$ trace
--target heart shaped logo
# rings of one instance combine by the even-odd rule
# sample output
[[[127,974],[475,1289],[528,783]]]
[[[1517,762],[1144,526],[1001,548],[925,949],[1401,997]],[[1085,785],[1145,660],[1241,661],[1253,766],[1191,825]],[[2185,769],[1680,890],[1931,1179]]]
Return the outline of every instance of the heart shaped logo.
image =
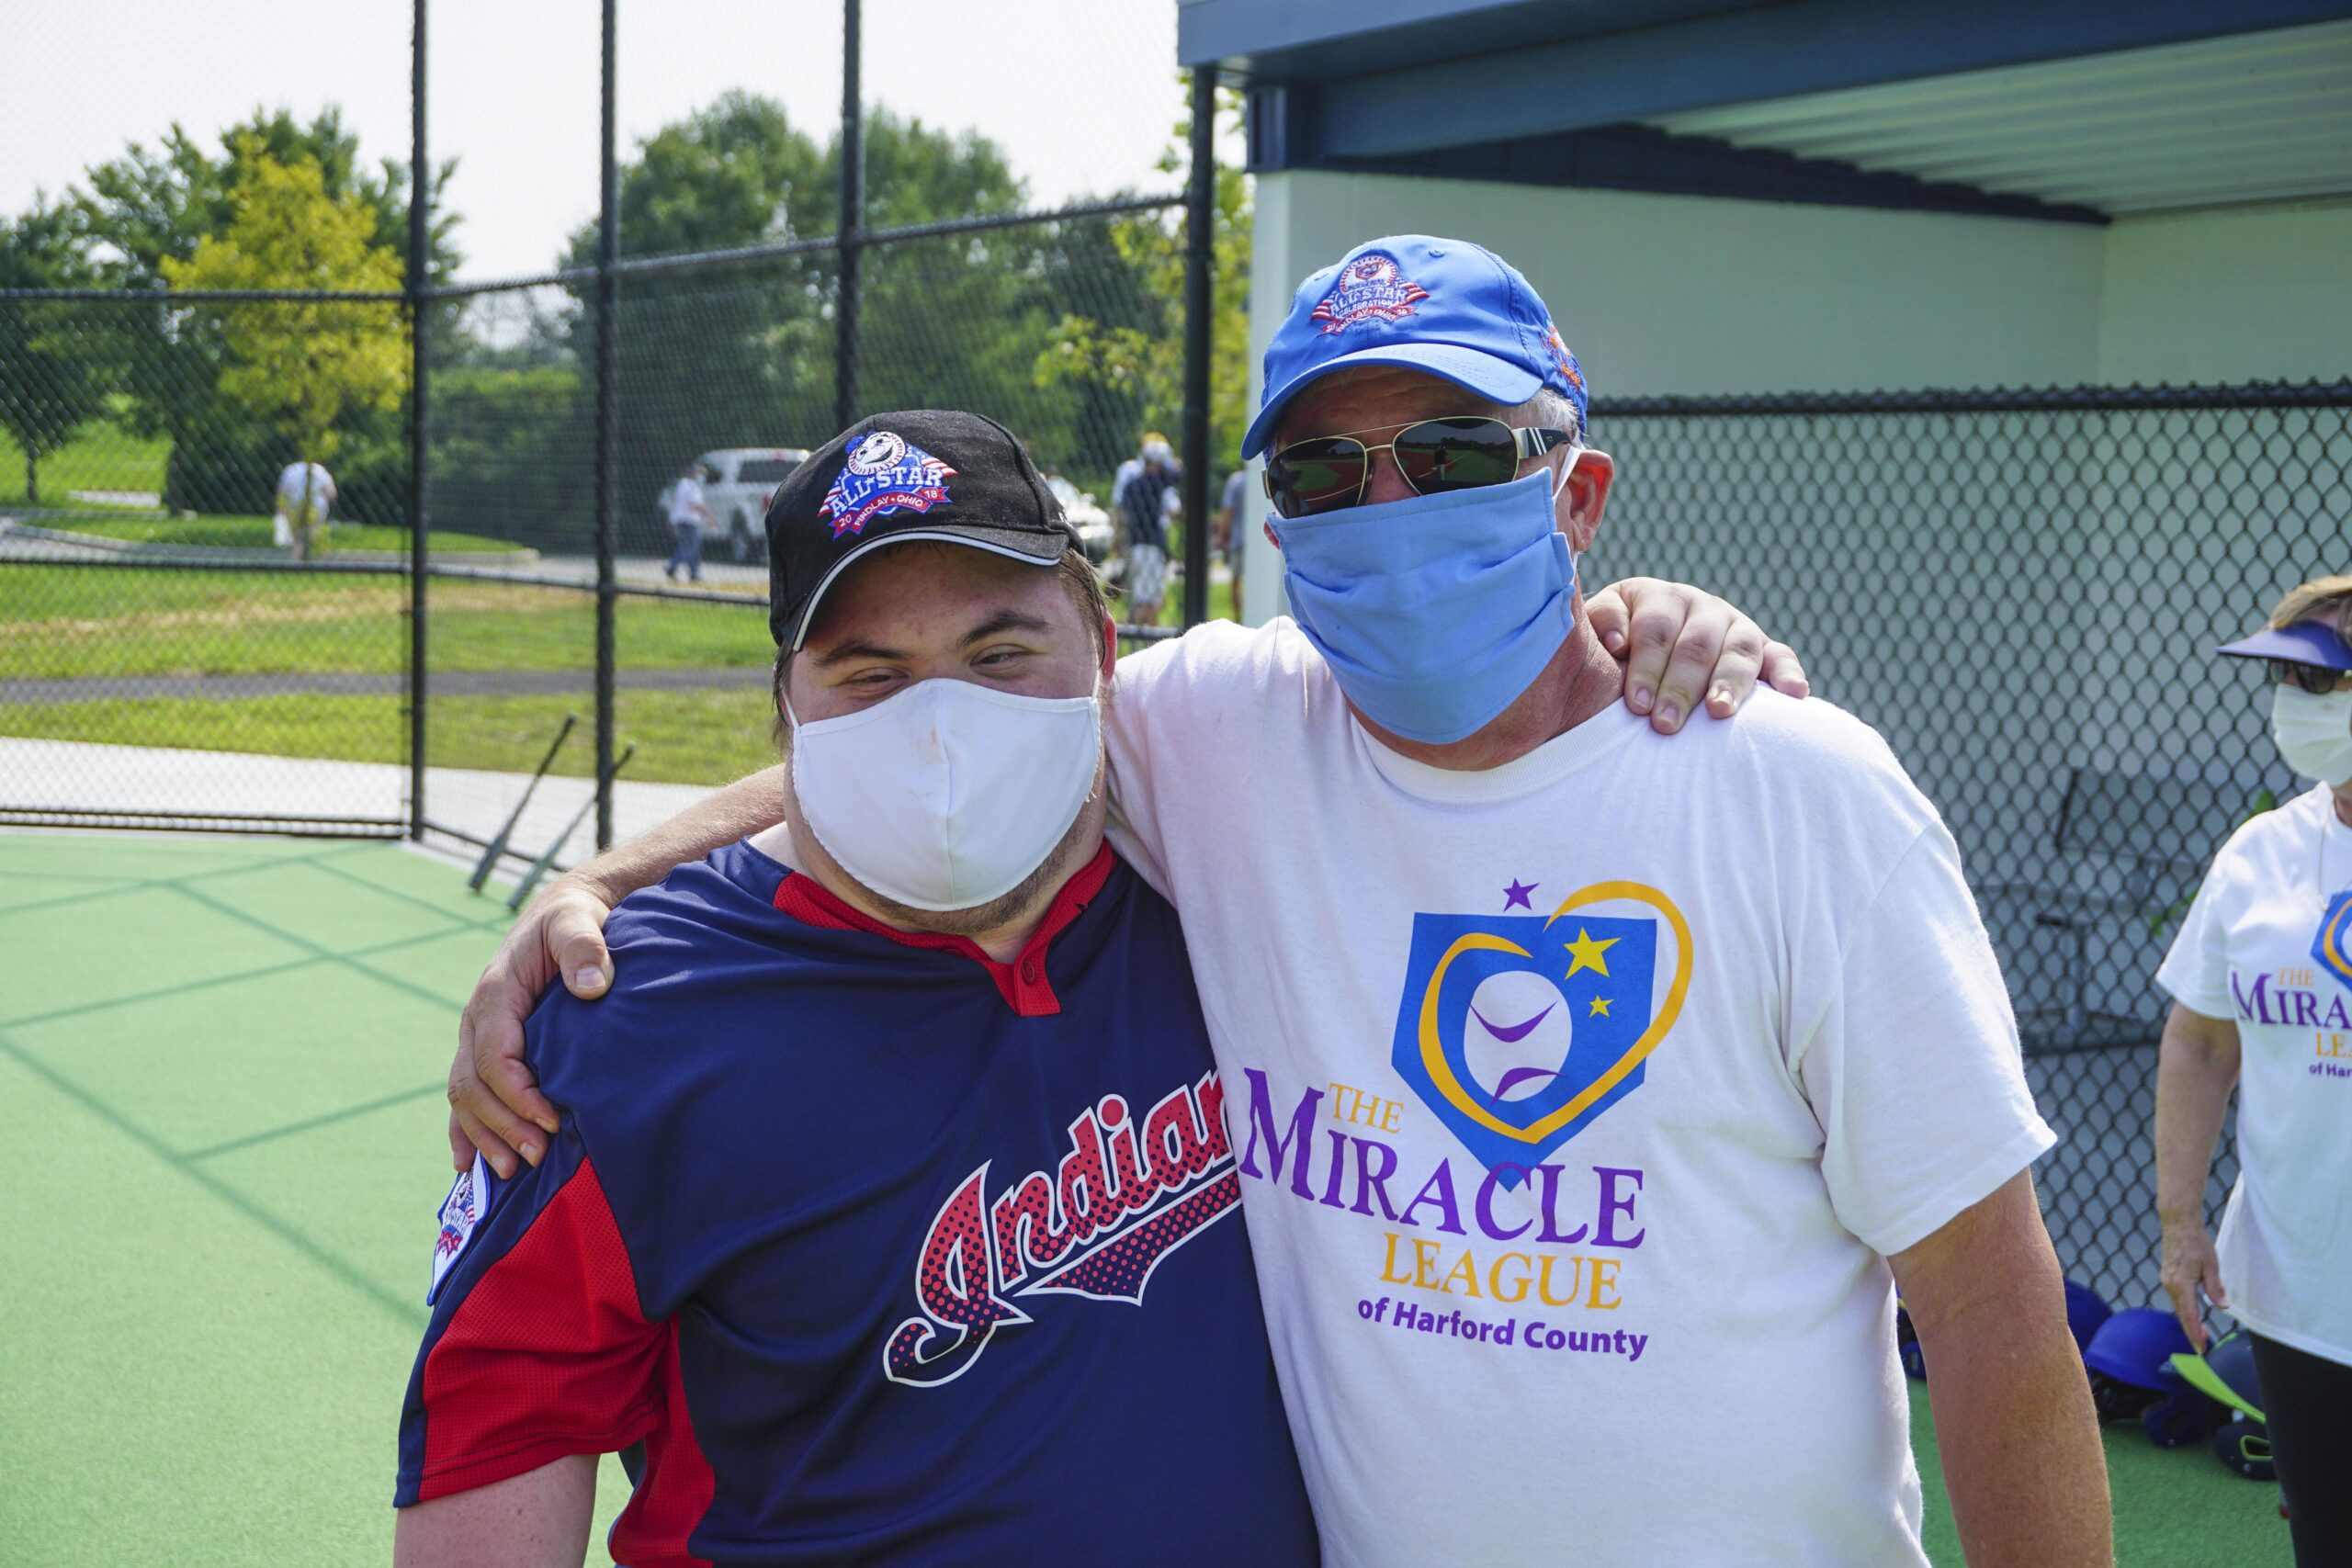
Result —
[[[1645,1062],[1674,1027],[1688,992],[1693,963],[1691,930],[1677,906],[1659,890],[1626,880],[1593,884],[1569,896],[1549,917],[1417,914],[1391,1063],[1429,1108],[1507,1188],[1515,1188],[1551,1153],[1642,1083]]]

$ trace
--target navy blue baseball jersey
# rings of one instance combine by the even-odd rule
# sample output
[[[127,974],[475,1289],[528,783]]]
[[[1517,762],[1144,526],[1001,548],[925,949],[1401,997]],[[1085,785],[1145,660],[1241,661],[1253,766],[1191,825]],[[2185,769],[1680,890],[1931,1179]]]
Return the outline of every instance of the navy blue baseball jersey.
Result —
[[[1221,1098],[1176,913],[1106,850],[1064,887],[1038,934],[1012,964],[997,964],[967,939],[893,931],[741,843],[622,902],[608,926],[617,983],[593,1005],[553,992],[530,1020],[528,1057],[564,1121],[542,1165],[502,1182],[478,1162],[444,1206],[428,1329],[405,1396],[396,1503],[403,1506],[521,1474],[568,1455],[634,1449],[636,1488],[609,1543],[624,1564],[1314,1562],[1316,1540],[1256,1294]]]

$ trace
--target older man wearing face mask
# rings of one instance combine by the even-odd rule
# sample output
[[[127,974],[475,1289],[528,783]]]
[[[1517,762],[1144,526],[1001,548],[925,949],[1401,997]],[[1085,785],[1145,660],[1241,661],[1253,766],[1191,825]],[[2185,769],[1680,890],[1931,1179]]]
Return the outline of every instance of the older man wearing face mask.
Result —
[[[2052,1142],[2024,1088],[2006,996],[1944,827],[1873,733],[1829,706],[1762,697],[1747,716],[1673,742],[1620,705],[1628,679],[1599,637],[1574,567],[1599,530],[1614,468],[1586,439],[1584,378],[1532,288],[1498,257],[1465,243],[1399,235],[1362,247],[1303,283],[1267,354],[1265,399],[1245,446],[1263,451],[1295,623],[1204,629],[1123,662],[1107,730],[1114,800],[1131,860],[1184,911],[1275,1358],[1329,1562],[1925,1562],[1892,1324],[1899,1282],[1925,1345],[1951,1494],[1972,1562],[2105,1562],[2108,1503],[2093,1416],[2026,1167]]]

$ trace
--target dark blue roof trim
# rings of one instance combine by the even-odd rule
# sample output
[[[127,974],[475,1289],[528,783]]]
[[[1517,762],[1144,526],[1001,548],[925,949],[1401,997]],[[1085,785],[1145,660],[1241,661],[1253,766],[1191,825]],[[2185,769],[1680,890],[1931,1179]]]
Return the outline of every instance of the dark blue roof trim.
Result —
[[[2130,4],[2069,0],[1802,0],[1732,7],[1679,0],[1626,0],[1612,9],[1584,0],[1504,5],[1416,0],[1191,0],[1180,10],[1180,56],[1185,63],[1235,63],[1254,82],[1317,80],[1314,138],[1319,156],[1362,159],[1644,120],[1681,110],[2252,32],[2352,16],[2352,0],[2134,0]]]
[[[1216,62],[1271,79],[1300,80],[1357,74],[1572,37],[1589,37],[1767,4],[1781,0],[1352,0],[1340,6],[1295,0],[1179,0],[1179,55],[1185,65]]]
[[[1715,139],[1670,135],[1648,127],[1628,125],[1374,159],[1296,158],[1257,167],[1305,167],[1522,184],[2104,224],[2108,217],[2096,209],[1986,192],[1965,185],[1925,181],[1902,174],[1865,172],[1840,162],[1804,158],[1770,150],[1738,148]],[[1251,94],[1251,155],[1256,160],[1265,138],[1258,130],[1262,118],[1272,130],[1284,111],[1276,100],[1300,95],[1301,89],[1261,88]]]

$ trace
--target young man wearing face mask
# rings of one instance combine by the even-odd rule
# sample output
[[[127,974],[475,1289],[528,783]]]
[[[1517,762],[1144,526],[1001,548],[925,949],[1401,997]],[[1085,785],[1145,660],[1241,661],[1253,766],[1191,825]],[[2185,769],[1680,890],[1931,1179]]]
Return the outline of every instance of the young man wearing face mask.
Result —
[[[557,993],[531,1021],[531,1064],[568,1114],[545,1159],[504,1180],[478,1159],[445,1205],[428,1326],[401,1421],[396,1560],[404,1565],[581,1563],[599,1454],[641,1446],[634,1494],[610,1544],[628,1564],[1100,1561],[1311,1564],[1316,1543],[1256,1299],[1216,1081],[1175,914],[1104,846],[1101,695],[1114,646],[1101,592],[1046,487],[1009,434],[973,414],[919,412],[875,416],[815,455],[784,484],[769,515],[779,708],[789,729],[791,824],[726,847],[622,905],[610,926],[620,984],[593,1007]]]

